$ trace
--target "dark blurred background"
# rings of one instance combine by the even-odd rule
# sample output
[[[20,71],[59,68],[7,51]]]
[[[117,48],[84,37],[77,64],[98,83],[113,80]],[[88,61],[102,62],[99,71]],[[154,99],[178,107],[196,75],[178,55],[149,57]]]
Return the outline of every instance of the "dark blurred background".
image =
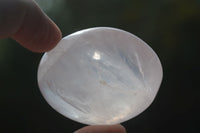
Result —
[[[200,0],[36,0],[45,13],[59,26],[64,36],[79,30],[91,27],[102,26],[116,27],[130,32],[136,35],[145,41],[153,48],[160,58],[164,72],[164,76],[163,81],[157,96],[154,102],[148,109],[138,116],[121,124],[126,127],[128,133],[175,133],[179,132],[200,133],[200,89],[199,85],[200,81],[200,60],[199,56],[200,48]],[[37,85],[37,68],[42,54],[33,53],[27,50],[11,39],[2,39],[0,42],[0,133],[10,132],[31,133],[70,133],[84,126],[81,124],[68,119],[53,110],[46,102],[42,96]]]

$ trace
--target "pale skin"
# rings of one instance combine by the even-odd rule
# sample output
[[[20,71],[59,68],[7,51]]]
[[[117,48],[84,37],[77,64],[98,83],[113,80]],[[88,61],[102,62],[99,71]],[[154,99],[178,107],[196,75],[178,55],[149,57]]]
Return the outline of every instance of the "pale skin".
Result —
[[[62,36],[61,32],[55,23],[43,12],[33,0],[0,0],[0,39],[9,37],[15,40],[24,47],[29,50],[33,52],[45,52],[50,50],[56,46],[56,45],[60,40]],[[76,133],[126,133],[126,132],[125,128],[121,125],[98,125],[93,126],[86,126],[74,132]]]

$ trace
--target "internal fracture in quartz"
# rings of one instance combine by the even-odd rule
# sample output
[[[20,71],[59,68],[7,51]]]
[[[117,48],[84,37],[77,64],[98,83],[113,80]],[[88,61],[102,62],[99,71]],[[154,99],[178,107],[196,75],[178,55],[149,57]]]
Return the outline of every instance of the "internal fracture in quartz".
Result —
[[[159,59],[155,53],[147,44],[137,37],[127,32],[118,29],[105,27],[101,27],[97,28],[93,28],[80,31],[65,37],[59,43],[54,49],[44,54],[40,63],[38,73],[38,81],[41,92],[49,104],[56,110],[65,116],[71,119],[82,123],[91,125],[108,124],[115,124],[123,122],[134,117],[146,109],[152,102],[155,97],[160,85],[162,78],[162,68]]]

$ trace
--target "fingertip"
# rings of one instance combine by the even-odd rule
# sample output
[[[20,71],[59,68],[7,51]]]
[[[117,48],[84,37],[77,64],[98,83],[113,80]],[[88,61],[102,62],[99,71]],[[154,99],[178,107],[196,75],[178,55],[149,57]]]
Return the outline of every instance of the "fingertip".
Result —
[[[74,132],[75,133],[126,133],[126,129],[121,125],[97,125],[93,126],[87,126],[80,129]]]
[[[37,34],[35,38],[31,41],[30,41],[29,45],[31,49],[30,50],[34,52],[45,52],[49,51],[55,47],[61,39],[62,37],[61,31],[60,30],[54,22],[47,18],[48,23],[49,23],[46,30],[46,35],[44,32],[45,30],[43,31],[38,31],[41,32]]]
[[[17,31],[17,32],[10,36],[18,42],[24,47],[31,51],[36,52],[45,52],[50,50],[55,47],[57,43],[61,40],[62,37],[61,32],[60,30],[52,20],[48,17],[45,14],[37,5],[33,0],[32,3],[29,4],[30,8],[27,8],[26,13],[24,17],[23,21],[19,27]]]

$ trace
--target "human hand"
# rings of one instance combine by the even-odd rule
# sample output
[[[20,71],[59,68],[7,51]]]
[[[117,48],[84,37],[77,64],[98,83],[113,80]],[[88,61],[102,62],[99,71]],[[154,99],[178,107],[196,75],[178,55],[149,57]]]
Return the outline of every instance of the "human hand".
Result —
[[[36,52],[45,52],[50,50],[60,41],[61,37],[61,33],[59,29],[48,17],[37,5],[33,0],[0,0],[0,38],[10,37],[14,39],[18,42],[24,47],[31,51]]]
[[[80,129],[74,132],[75,133],[126,133],[126,132],[125,128],[121,125],[98,125],[96,126],[87,126]]]

